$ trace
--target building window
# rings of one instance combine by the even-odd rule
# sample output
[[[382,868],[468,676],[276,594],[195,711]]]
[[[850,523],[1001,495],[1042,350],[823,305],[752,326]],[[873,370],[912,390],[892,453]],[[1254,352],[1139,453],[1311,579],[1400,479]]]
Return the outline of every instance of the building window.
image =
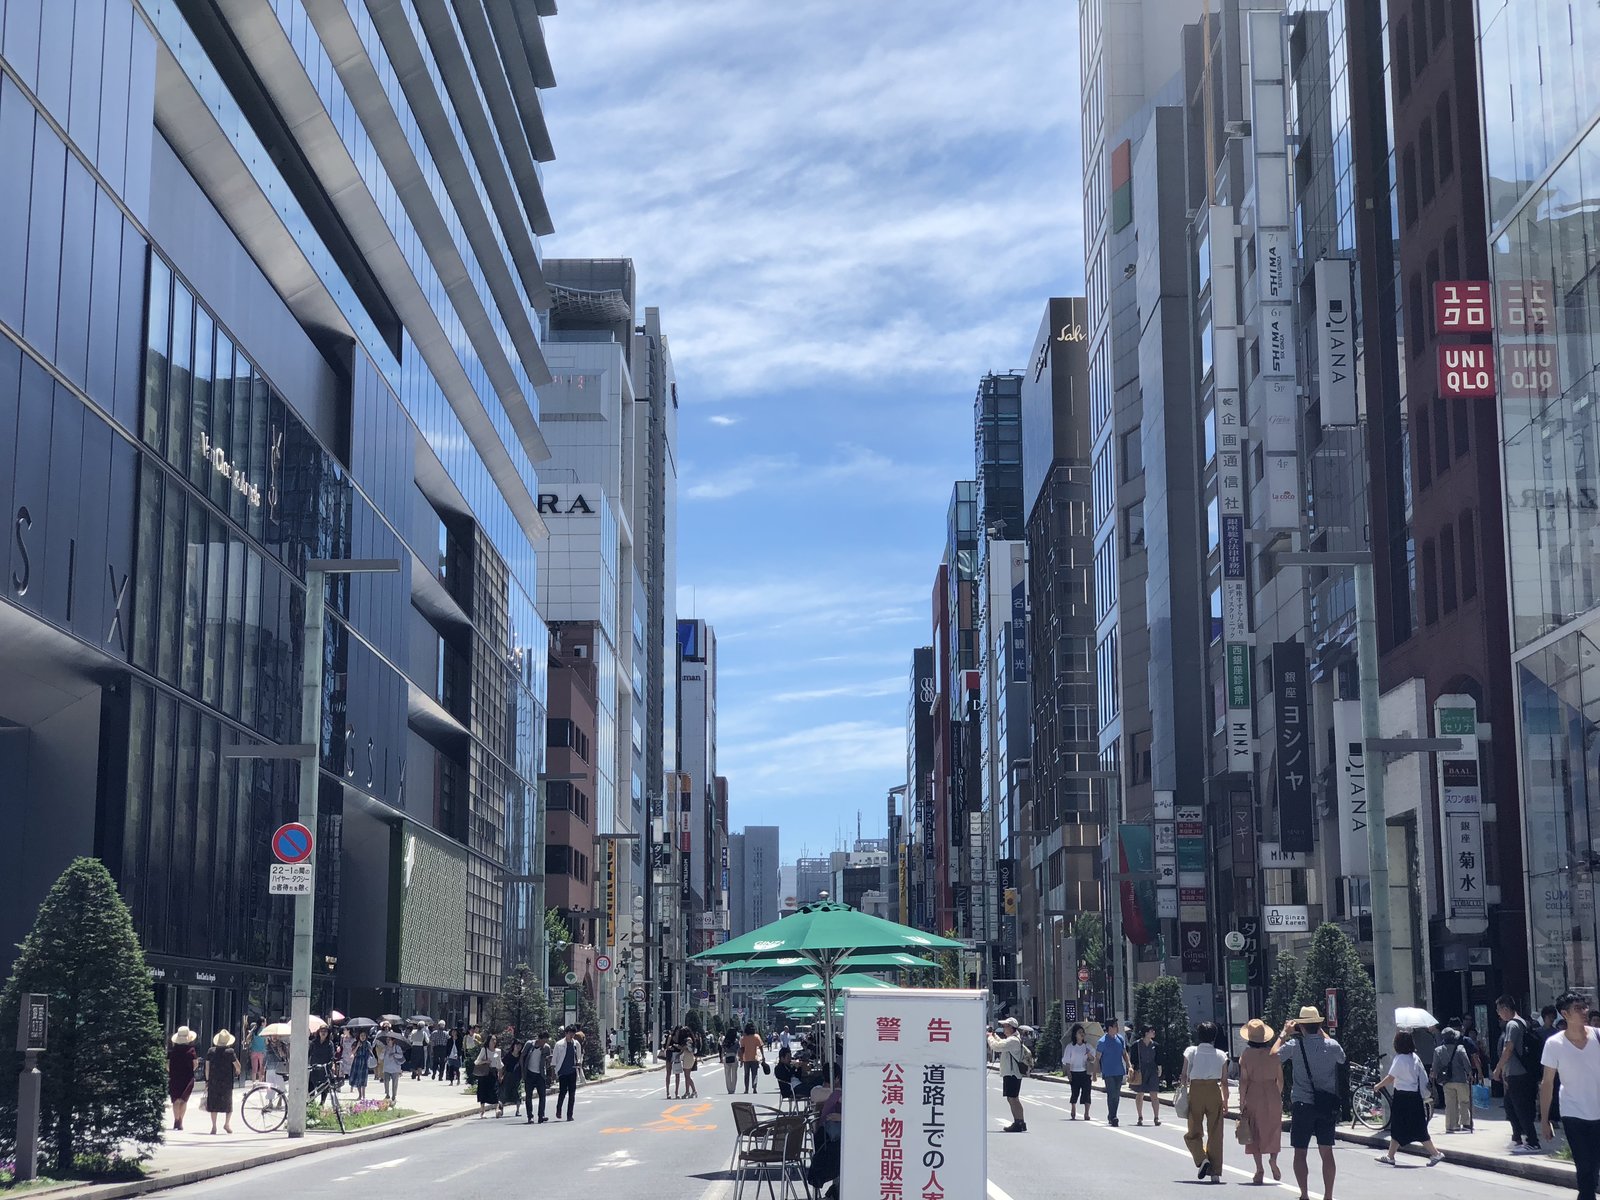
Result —
[[[1395,51],[1392,65],[1399,97],[1403,99],[1409,94],[1411,79],[1411,42],[1409,22],[1403,16],[1395,23]]]
[[[1432,9],[1430,23],[1433,41],[1433,45],[1437,48],[1443,44],[1449,31],[1449,0],[1431,0]]]
[[[1415,147],[1407,146],[1403,152],[1402,165],[1402,200],[1405,224],[1409,227],[1415,225],[1418,215],[1418,193],[1419,183]]]
[[[1427,0],[1416,0],[1413,6],[1413,36],[1412,40],[1413,56],[1413,74],[1420,76],[1427,65],[1429,48],[1428,27]]]
[[[1130,482],[1143,473],[1141,431],[1138,427],[1122,435],[1121,442],[1122,466],[1122,479],[1124,483]]]
[[[1455,406],[1455,453],[1457,458],[1463,457],[1469,453],[1470,447],[1470,430],[1472,411],[1470,404],[1463,403]]]
[[[1211,642],[1215,643],[1221,640],[1223,629],[1222,594],[1220,587],[1212,589],[1210,597],[1211,637]]]
[[[1431,485],[1432,477],[1432,464],[1429,411],[1419,405],[1416,418],[1416,435],[1414,439],[1417,451],[1416,459],[1419,487],[1424,489]]]
[[[1469,510],[1462,513],[1459,521],[1461,570],[1461,592],[1463,601],[1473,600],[1477,593],[1477,552],[1475,540],[1475,518],[1473,512]]]
[[[568,718],[551,718],[547,723],[547,746],[552,749],[566,748],[572,750],[577,757],[586,762],[590,761],[590,740],[587,734]]]
[[[1451,438],[1450,405],[1446,404],[1434,413],[1435,422],[1434,427],[1435,442],[1434,447],[1436,463],[1435,468],[1436,474],[1442,476],[1449,468],[1451,461]]]
[[[1460,278],[1459,236],[1457,228],[1453,226],[1446,231],[1443,242],[1444,271],[1446,279],[1455,280]]]
[[[1422,282],[1420,276],[1413,274],[1408,284],[1406,317],[1410,343],[1409,354],[1413,357],[1421,356],[1425,348],[1425,329],[1426,313],[1424,308]]]
[[[1424,618],[1425,623],[1430,625],[1436,623],[1439,617],[1437,556],[1434,542],[1430,538],[1424,542],[1422,552],[1423,596]]]
[[[1454,612],[1457,607],[1456,551],[1454,530],[1447,525],[1441,533],[1439,542],[1441,582],[1442,586],[1443,610],[1446,614]]]
[[[1128,556],[1145,549],[1145,533],[1142,503],[1129,506],[1123,512],[1124,540],[1124,555]]]
[[[1152,741],[1152,731],[1136,731],[1131,736],[1129,767],[1129,781],[1131,786],[1147,783],[1151,780],[1152,755],[1151,751]]]
[[[1434,135],[1431,121],[1425,118],[1421,124],[1419,134],[1419,164],[1420,170],[1421,204],[1425,206],[1433,201],[1435,189],[1435,179],[1434,170],[1435,156]]]
[[[1454,170],[1454,132],[1449,93],[1444,93],[1440,98],[1436,107],[1435,119],[1437,142],[1438,166],[1438,177],[1441,184],[1448,180]]]

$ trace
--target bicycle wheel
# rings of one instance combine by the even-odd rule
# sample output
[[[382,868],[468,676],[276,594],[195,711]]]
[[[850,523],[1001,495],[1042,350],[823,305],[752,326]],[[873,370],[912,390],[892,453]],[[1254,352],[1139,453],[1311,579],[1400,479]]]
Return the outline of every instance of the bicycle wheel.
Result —
[[[1370,1085],[1364,1085],[1355,1089],[1352,1095],[1352,1105],[1354,1121],[1367,1128],[1380,1129],[1388,1124],[1388,1107],[1387,1098]]]
[[[247,1127],[258,1133],[270,1133],[280,1129],[286,1120],[287,1106],[285,1094],[277,1088],[264,1085],[257,1085],[246,1092],[240,1103],[240,1113]]]
[[[331,1089],[329,1099],[341,1135],[346,1132],[342,1106],[337,1089]]]

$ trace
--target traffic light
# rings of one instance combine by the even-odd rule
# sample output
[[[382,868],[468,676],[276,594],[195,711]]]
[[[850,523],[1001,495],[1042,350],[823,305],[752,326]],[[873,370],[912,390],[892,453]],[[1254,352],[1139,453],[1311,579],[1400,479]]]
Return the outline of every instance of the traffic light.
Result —
[[[1004,890],[1003,906],[1005,915],[1010,916],[1016,916],[1018,908],[1018,890],[1013,887],[1009,887]]]

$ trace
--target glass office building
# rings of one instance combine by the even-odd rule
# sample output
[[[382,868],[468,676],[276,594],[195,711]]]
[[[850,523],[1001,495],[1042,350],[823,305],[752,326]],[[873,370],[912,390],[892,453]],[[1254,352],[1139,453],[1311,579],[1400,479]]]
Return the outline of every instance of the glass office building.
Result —
[[[50,883],[75,854],[100,856],[118,878],[145,947],[165,1023],[211,1031],[287,1011],[293,903],[268,893],[269,833],[298,810],[297,763],[227,756],[236,743],[299,741],[306,561],[315,557],[399,559],[401,572],[331,578],[323,643],[314,1007],[474,1017],[509,962],[537,961],[538,782],[544,757],[547,633],[536,611],[537,461],[546,455],[535,388],[548,381],[536,310],[548,302],[537,238],[549,230],[539,164],[552,157],[538,92],[553,83],[540,22],[553,3],[269,4],[237,28],[218,6],[174,0],[3,0],[0,12],[0,250],[0,512],[0,813],[12,831],[0,850],[0,954],[8,959]]]
[[[1600,532],[1600,429],[1596,372],[1600,359],[1600,128],[1600,84],[1591,67],[1600,51],[1600,14],[1590,5],[1559,0],[1480,0],[1478,8],[1498,392],[1504,471],[1513,654],[1516,670],[1534,996],[1545,1002],[1566,986],[1595,988],[1600,976],[1594,872],[1600,863]]]

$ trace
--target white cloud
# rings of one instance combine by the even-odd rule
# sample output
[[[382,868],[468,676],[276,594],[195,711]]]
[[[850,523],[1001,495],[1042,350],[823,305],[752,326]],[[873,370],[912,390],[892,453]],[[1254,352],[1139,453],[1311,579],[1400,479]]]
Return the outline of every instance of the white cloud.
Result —
[[[745,0],[687,5],[675,0],[566,7],[547,27],[562,85],[546,95],[559,158],[546,172],[558,229],[546,252],[563,256],[630,254],[639,265],[642,296],[661,306],[689,400],[756,394],[778,377],[867,381],[893,370],[924,378],[974,374],[1021,351],[1046,296],[1072,287],[1081,276],[1077,174],[1076,35],[1071,8],[1043,0],[996,0],[979,7],[950,0],[863,4],[857,0]]]
[[[715,628],[720,643],[755,634],[764,638],[827,629],[837,638],[846,635],[901,636],[909,647],[912,634],[885,635],[883,631],[908,626],[925,627],[929,620],[927,599],[924,588],[868,578],[843,578],[813,569],[810,563],[796,562],[792,574],[769,574],[763,577],[680,586],[677,602],[680,615],[693,611]]]
[[[850,682],[814,689],[777,692],[767,697],[769,702],[782,704],[801,703],[851,698],[868,699],[904,694],[909,686],[906,678],[897,676],[890,679]]]
[[[861,774],[876,779],[904,773],[906,751],[904,726],[851,719],[809,727],[764,740],[746,740],[724,750],[719,747],[719,771],[735,780],[741,802],[758,802],[763,797],[816,794],[818,784]]]
[[[933,505],[949,497],[953,476],[936,463],[918,464],[899,462],[871,448],[849,444],[837,447],[831,460],[811,464],[792,454],[748,457],[701,476],[693,463],[685,463],[680,482],[680,497],[685,500],[727,500],[759,489],[765,498],[805,491],[815,492],[848,484],[871,484],[875,503],[898,499]]]
[[[714,426],[721,427],[730,427],[738,423],[741,419],[740,417],[724,414],[715,414],[708,417],[708,423]]]

